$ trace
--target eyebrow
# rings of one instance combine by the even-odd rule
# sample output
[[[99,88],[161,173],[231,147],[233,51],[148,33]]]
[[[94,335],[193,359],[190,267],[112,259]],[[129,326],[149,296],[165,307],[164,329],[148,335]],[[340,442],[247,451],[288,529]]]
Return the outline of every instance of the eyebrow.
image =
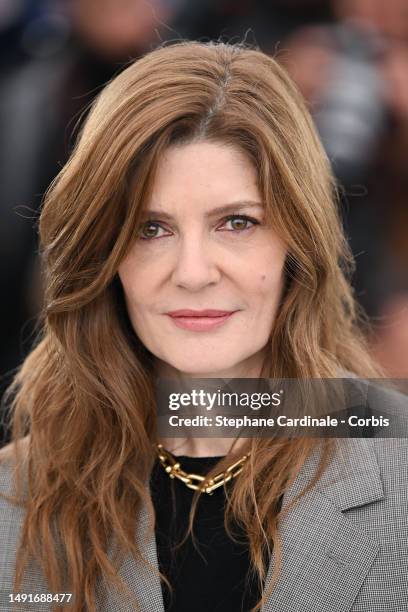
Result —
[[[251,208],[263,208],[264,206],[262,202],[250,201],[239,201],[217,207],[211,210],[206,212],[204,216],[207,218],[222,214],[225,214],[231,212],[236,212],[244,209]],[[145,218],[153,216],[156,217],[156,216],[166,220],[174,220],[174,217],[170,214],[164,211],[158,210],[148,209],[143,212],[143,217]]]

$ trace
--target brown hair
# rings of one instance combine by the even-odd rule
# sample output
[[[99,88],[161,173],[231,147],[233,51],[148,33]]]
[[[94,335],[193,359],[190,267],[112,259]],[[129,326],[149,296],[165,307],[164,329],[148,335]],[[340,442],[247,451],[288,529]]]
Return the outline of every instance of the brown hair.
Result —
[[[377,375],[358,326],[360,320],[348,280],[353,264],[341,227],[330,166],[299,92],[277,61],[256,50],[237,45],[188,42],[162,47],[131,64],[102,91],[93,107],[70,159],[47,192],[40,220],[41,250],[45,283],[45,302],[39,339],[11,385],[13,442],[23,439],[28,482],[22,540],[17,559],[16,584],[21,580],[30,554],[41,562],[51,591],[58,592],[63,586],[76,594],[75,612],[95,609],[94,589],[99,575],[121,586],[115,565],[106,552],[112,534],[123,551],[139,558],[143,554],[133,539],[140,505],[146,502],[153,524],[154,512],[146,483],[155,459],[153,444],[156,434],[154,386],[151,355],[134,334],[129,322],[116,270],[134,241],[160,154],[171,144],[207,140],[230,144],[244,151],[258,170],[260,187],[268,214],[288,246],[285,293],[272,332],[264,375],[269,378],[337,377],[342,368],[363,376]],[[249,441],[250,458],[240,476],[232,484],[225,517],[226,525],[234,516],[248,533],[252,566],[261,582],[267,573],[263,554],[273,545],[277,556],[272,587],[280,572],[280,554],[278,501],[317,444],[317,439],[256,439]],[[322,458],[315,480],[319,478],[332,453],[332,439],[320,440]],[[237,456],[232,450],[211,472],[219,472]],[[20,444],[14,444],[17,466],[22,466]],[[198,497],[196,492],[190,519],[190,529]],[[266,592],[254,610],[259,610],[267,596]]]

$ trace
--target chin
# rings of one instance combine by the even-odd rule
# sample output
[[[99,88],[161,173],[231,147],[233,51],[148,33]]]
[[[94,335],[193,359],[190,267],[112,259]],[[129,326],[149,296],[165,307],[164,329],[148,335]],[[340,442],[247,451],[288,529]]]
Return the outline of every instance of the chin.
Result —
[[[219,363],[215,363],[215,360],[210,360],[206,359],[206,362],[197,360],[198,361],[189,360],[185,362],[181,360],[167,361],[170,366],[180,372],[188,375],[194,378],[200,378],[203,376],[207,376],[209,372],[213,378],[223,377],[223,373],[234,367],[235,364],[230,362]]]

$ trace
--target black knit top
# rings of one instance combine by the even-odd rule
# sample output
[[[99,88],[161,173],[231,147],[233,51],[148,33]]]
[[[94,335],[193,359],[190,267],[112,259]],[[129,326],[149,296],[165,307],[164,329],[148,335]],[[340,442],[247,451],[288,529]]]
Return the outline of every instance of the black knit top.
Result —
[[[202,494],[197,506],[194,525],[195,542],[199,550],[194,546],[190,535],[182,547],[175,550],[174,545],[180,542],[187,530],[189,513],[194,492],[177,479],[170,479],[158,459],[151,474],[151,493],[156,512],[156,541],[160,570],[169,580],[174,592],[171,597],[167,586],[162,583],[165,612],[248,612],[258,600],[260,595],[256,579],[248,574],[249,564],[249,553],[246,535],[236,524],[233,528],[234,538],[240,541],[237,543],[228,536],[224,526],[225,492],[223,486],[216,489],[212,495]],[[184,471],[205,475],[221,457],[199,457],[177,456]]]

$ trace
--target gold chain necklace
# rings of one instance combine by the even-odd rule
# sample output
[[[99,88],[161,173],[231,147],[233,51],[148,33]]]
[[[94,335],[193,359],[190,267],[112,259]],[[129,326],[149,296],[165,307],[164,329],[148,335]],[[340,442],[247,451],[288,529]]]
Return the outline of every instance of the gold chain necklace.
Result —
[[[155,445],[159,460],[171,479],[177,478],[182,481],[188,488],[201,491],[212,495],[214,490],[238,475],[242,470],[244,465],[250,454],[244,455],[236,462],[230,466],[224,471],[207,480],[205,476],[192,473],[187,473],[181,469],[180,464],[175,457],[160,444],[156,443]]]

